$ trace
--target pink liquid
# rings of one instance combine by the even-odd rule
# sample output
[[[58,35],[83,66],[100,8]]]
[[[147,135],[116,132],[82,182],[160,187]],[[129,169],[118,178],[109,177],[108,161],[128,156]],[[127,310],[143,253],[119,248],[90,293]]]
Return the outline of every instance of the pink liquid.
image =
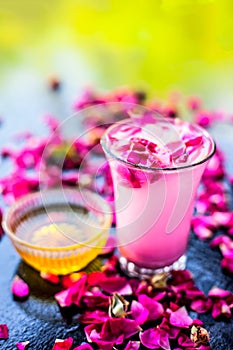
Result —
[[[214,143],[208,134],[202,129],[183,122],[172,122],[171,126],[168,121],[161,120],[155,122],[143,123],[133,120],[110,127],[105,135],[104,148],[109,160],[112,173],[114,186],[118,247],[122,256],[142,267],[155,269],[169,265],[179,259],[186,252],[190,229],[190,220],[192,215],[197,188],[209,157],[214,151]]]

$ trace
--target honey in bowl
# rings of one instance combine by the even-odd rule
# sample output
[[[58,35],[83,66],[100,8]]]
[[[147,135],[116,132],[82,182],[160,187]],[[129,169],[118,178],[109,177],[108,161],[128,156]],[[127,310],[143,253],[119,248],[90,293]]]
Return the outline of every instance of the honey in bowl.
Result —
[[[65,274],[82,269],[101,252],[102,247],[105,245],[111,223],[111,210],[106,202],[98,195],[89,191],[67,190],[49,190],[32,194],[24,197],[13,205],[8,211],[4,220],[4,227],[13,244],[20,255],[28,264],[40,271],[56,274]]]

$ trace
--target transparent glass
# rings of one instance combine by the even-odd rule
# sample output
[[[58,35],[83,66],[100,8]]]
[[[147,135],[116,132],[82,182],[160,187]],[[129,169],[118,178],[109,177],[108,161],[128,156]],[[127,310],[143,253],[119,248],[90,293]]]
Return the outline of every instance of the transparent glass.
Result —
[[[191,217],[193,213],[196,194],[199,183],[208,161],[215,151],[215,144],[210,135],[203,129],[198,126],[192,126],[197,134],[203,136],[203,144],[199,153],[189,161],[177,163],[172,163],[168,166],[162,167],[152,167],[128,161],[119,153],[115,152],[117,140],[112,135],[122,127],[127,129],[138,127],[137,121],[126,120],[115,124],[108,128],[101,141],[111,169],[114,187],[117,239],[121,266],[129,275],[138,276],[146,276],[159,272],[185,268],[185,254],[189,238]],[[166,119],[165,123],[171,124],[174,133],[171,138],[177,137],[173,120]],[[157,135],[153,135],[152,120],[149,126],[152,133],[148,137],[156,141]],[[165,146],[167,140],[161,140],[168,135],[164,127],[165,133],[158,136]],[[123,137],[120,141],[120,149],[124,149],[127,139]],[[145,131],[146,125],[143,125],[142,137],[146,135]],[[183,127],[187,128],[191,125],[185,122]],[[153,123],[160,123],[160,118]],[[140,140],[137,133],[135,140]],[[178,127],[182,129],[182,122]]]
[[[24,261],[37,270],[55,274],[67,274],[82,269],[96,257],[101,251],[107,240],[112,219],[111,210],[106,202],[97,194],[87,190],[81,189],[67,189],[50,189],[26,195],[14,203],[6,212],[4,216],[3,225],[6,233],[17,251]]]

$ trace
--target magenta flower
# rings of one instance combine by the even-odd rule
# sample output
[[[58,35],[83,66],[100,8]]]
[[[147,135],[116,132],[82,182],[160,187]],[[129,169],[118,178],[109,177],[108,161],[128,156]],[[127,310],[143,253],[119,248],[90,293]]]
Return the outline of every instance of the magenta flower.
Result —
[[[8,326],[5,324],[0,324],[0,339],[4,339],[4,340],[8,339],[9,335]]]
[[[28,284],[20,278],[20,277],[16,275],[13,280],[11,286],[11,291],[15,299],[20,300],[24,300],[28,298],[29,297],[30,291]]]

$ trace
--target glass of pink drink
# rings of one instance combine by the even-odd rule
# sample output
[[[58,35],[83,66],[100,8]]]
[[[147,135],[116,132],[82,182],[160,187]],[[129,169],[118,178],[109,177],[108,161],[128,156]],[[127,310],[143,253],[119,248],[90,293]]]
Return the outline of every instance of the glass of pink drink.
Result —
[[[107,157],[111,170],[113,181],[116,218],[117,241],[120,254],[120,262],[122,269],[131,276],[145,277],[162,272],[168,272],[174,269],[184,269],[186,261],[185,254],[189,238],[191,217],[193,213],[195,197],[200,180],[208,161],[215,152],[215,144],[208,132],[197,125],[184,121],[162,117],[146,111],[142,116],[133,116],[110,126],[102,137],[101,143]]]

